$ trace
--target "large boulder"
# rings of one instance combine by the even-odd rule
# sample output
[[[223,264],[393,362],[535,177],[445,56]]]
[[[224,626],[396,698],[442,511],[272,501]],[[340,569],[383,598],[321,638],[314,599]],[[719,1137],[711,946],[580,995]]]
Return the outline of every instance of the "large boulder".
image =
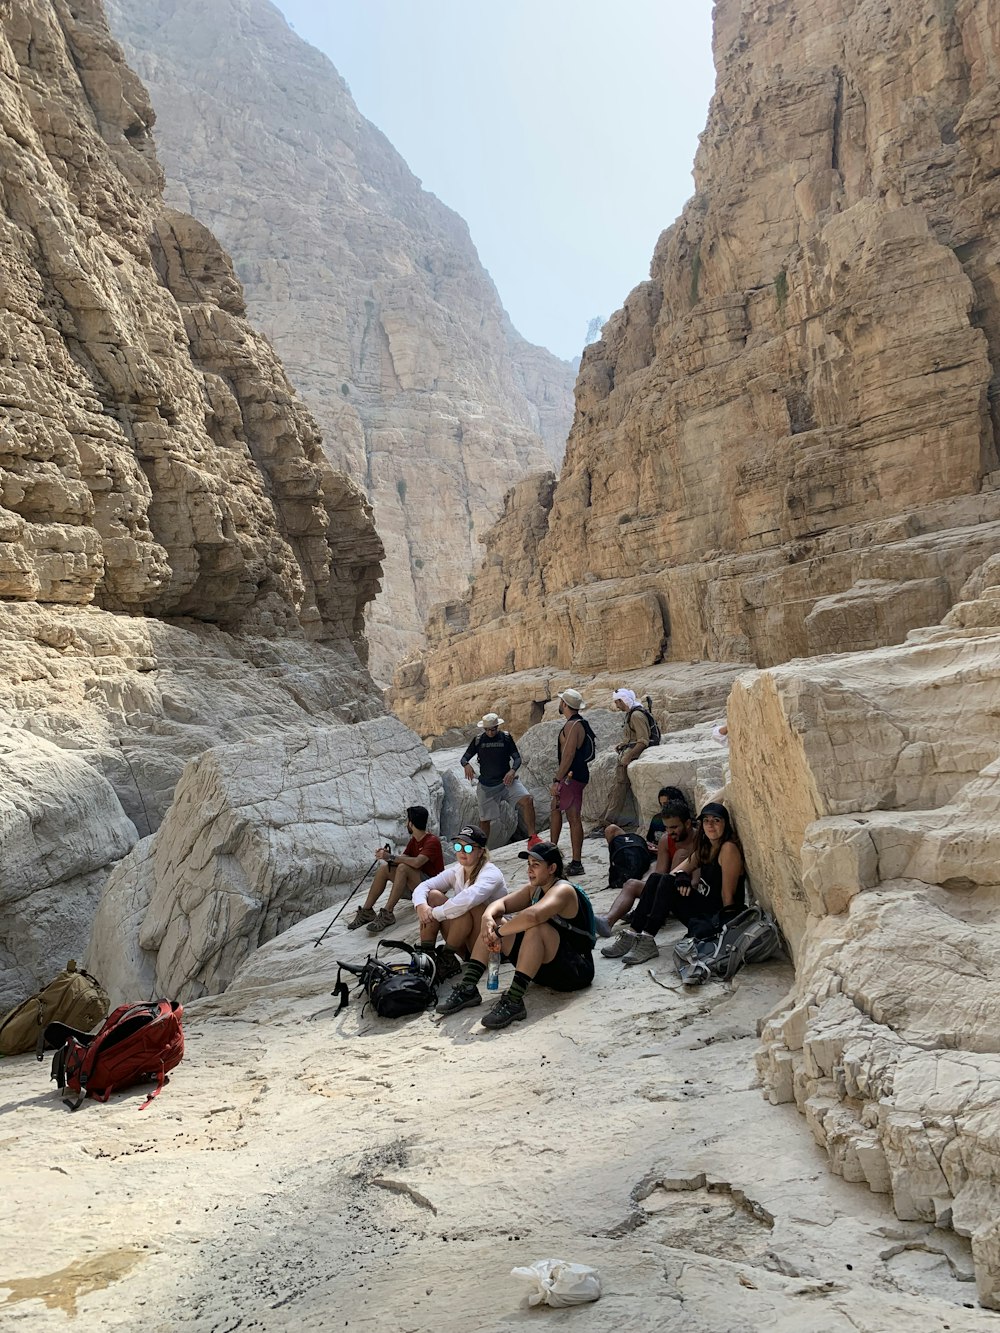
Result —
[[[210,750],[187,766],[160,830],[114,871],[102,896],[86,961],[100,975],[115,998],[151,992],[187,999],[224,990],[238,966],[258,945],[343,897],[362,877],[380,843],[403,844],[406,805],[422,804],[437,822],[442,800],[441,782],[420,739],[393,717],[382,717],[353,726],[328,727]]]
[[[1000,898],[1000,727],[996,703],[1000,681],[1000,561],[988,561],[942,626],[914,633],[906,644],[870,653],[786,664],[737,685],[730,697],[731,791],[756,891],[775,909],[796,957],[795,989],[764,1026],[760,1066],[766,1093],[774,1103],[795,1101],[837,1173],[891,1195],[898,1216],[952,1228],[971,1239],[980,1302],[1000,1310],[1000,932],[996,927]]]
[[[666,735],[659,746],[650,747],[629,766],[628,773],[630,784],[643,819],[647,821],[658,808],[658,792],[662,786],[675,786],[683,792],[695,813],[706,801],[718,796],[726,785],[728,778],[728,748],[713,736],[713,724],[709,723]]]
[[[31,733],[2,726],[0,736],[0,1012],[25,999],[63,967],[69,957],[82,957],[101,888],[111,866],[130,851],[138,838],[135,827],[124,812],[110,783],[80,756],[60,748]]]

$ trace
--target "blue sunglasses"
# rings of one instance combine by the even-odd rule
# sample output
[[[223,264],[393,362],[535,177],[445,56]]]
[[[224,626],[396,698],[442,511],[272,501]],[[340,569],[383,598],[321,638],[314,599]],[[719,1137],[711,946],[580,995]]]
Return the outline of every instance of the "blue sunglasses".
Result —
[[[464,852],[467,854],[472,854],[475,849],[472,844],[467,843],[453,842],[453,849],[455,853]]]

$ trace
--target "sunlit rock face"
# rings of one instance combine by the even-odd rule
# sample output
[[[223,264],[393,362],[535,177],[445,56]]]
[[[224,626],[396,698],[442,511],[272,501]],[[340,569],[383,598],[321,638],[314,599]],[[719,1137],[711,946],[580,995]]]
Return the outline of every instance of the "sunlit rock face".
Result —
[[[384,589],[367,618],[374,672],[387,679],[399,657],[423,645],[423,620],[433,603],[462,594],[481,557],[479,538],[498,515],[506,489],[525,474],[560,462],[572,415],[573,366],[526,342],[513,330],[462,220],[427,192],[381,133],[359,113],[342,78],[324,56],[297,37],[267,0],[110,0],[108,14],[134,65],[149,86],[157,115],[157,143],[167,174],[167,198],[207,223],[233,254],[253,318],[270,336],[321,427],[328,456],[369,494],[386,551]]]
[[[1000,561],[995,556],[976,572],[942,626],[913,632],[906,643],[870,652],[787,664],[740,680],[729,700],[732,805],[736,811],[755,890],[781,921],[796,961],[796,987],[764,1028],[759,1066],[771,1101],[797,1103],[838,1174],[890,1195],[898,1216],[951,1227],[971,1238],[980,1300],[1000,1309],[1000,1108],[1000,930],[1000,721],[996,704],[1000,682]]]
[[[379,585],[381,549],[364,492],[329,464],[312,418],[295,395],[271,347],[246,319],[242,291],[227,255],[203,224],[163,204],[148,96],[112,39],[99,4],[28,1],[0,7],[0,164],[3,174],[0,261],[0,707],[4,761],[0,774],[0,1004],[26,995],[72,952],[81,957],[97,895],[110,866],[159,824],[186,760],[215,744],[288,732],[314,721],[352,723],[382,711],[364,662],[364,609]]]
[[[999,18],[986,1],[817,4],[801,0],[755,8],[724,0],[714,10],[717,87],[695,166],[696,195],[655,247],[650,274],[585,352],[576,388],[576,417],[559,480],[518,488],[487,540],[486,563],[466,601],[431,619],[431,643],[415,698],[413,672],[400,677],[402,716],[432,697],[448,725],[447,694],[461,682],[539,668],[555,649],[561,667],[588,674],[698,658],[771,664],[796,657],[900,642],[912,627],[937,622],[954,602],[962,583],[1000,541],[996,366],[1000,361],[999,225],[996,204]]]

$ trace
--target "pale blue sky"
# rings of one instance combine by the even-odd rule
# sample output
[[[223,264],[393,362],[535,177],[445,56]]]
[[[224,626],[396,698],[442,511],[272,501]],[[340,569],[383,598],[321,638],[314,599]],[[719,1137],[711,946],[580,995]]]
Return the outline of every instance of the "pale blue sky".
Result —
[[[607,318],[646,276],[655,241],[693,192],[691,166],[713,86],[710,0],[473,0],[274,0],[298,34],[325,52],[349,84],[361,112],[381,128],[425,186],[463,216],[514,324],[524,336],[569,359],[582,349],[590,317]]]

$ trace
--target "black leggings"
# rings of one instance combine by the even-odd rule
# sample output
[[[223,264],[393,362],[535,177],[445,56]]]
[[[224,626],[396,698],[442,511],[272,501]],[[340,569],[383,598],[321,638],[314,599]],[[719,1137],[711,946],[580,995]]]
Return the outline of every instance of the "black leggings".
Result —
[[[648,877],[637,905],[631,914],[630,925],[633,930],[654,935],[661,929],[669,917],[673,917],[689,928],[693,922],[717,920],[722,910],[721,895],[711,892],[705,895],[692,890],[686,895],[681,894],[672,875],[654,873]]]

